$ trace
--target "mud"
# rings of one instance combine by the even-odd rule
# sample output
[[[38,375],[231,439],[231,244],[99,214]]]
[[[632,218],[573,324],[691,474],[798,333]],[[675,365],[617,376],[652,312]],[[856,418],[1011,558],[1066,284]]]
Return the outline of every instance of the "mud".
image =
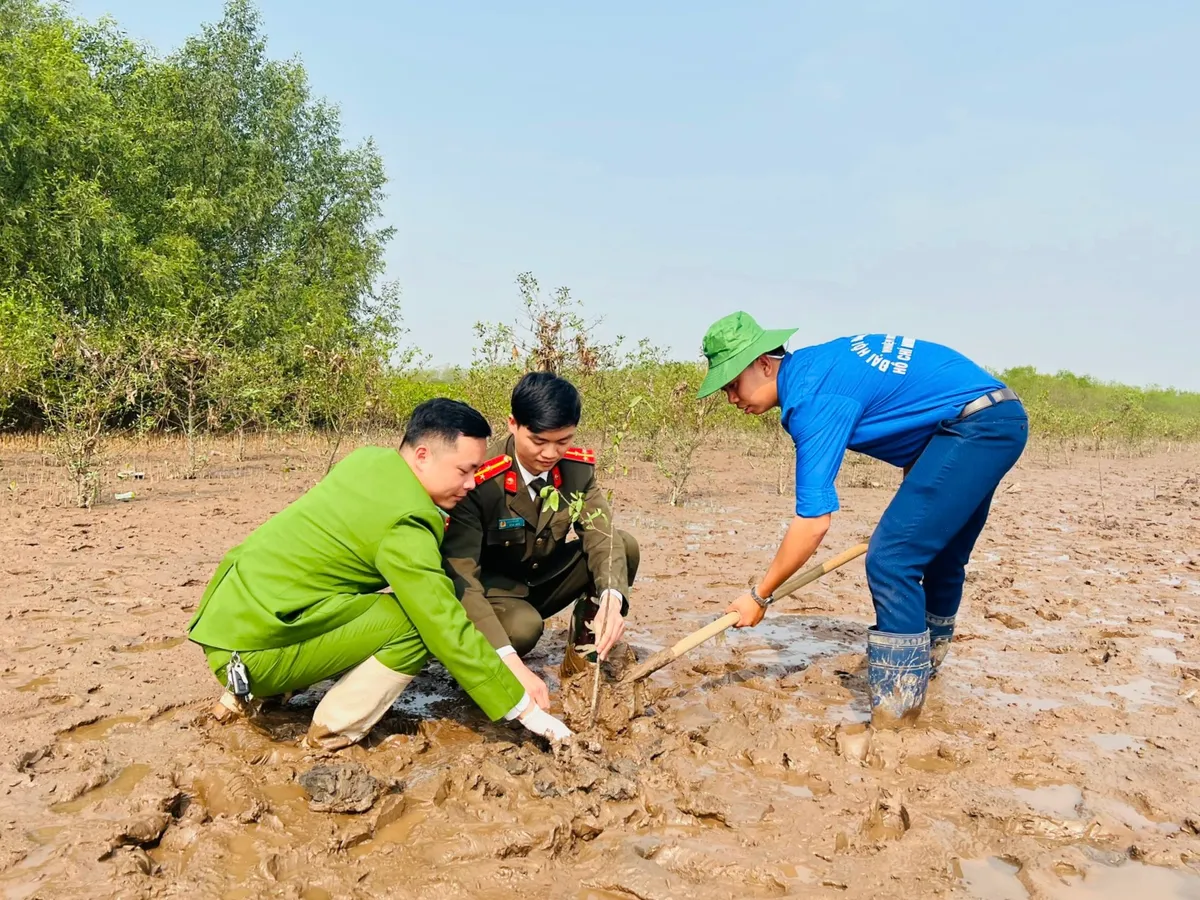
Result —
[[[318,812],[349,813],[363,813],[370,809],[386,787],[361,764],[354,763],[347,765],[323,765],[315,766],[298,777],[298,783],[310,797],[309,809]]]
[[[596,729],[612,737],[626,733],[632,721],[645,713],[648,700],[655,692],[642,681],[627,683],[623,680],[639,660],[634,649],[626,644],[619,644],[612,652],[609,659],[600,664],[598,689],[596,684],[597,672],[594,665],[586,671],[567,678],[561,682],[560,699],[564,721],[574,732],[587,732]]]
[[[555,709],[580,733],[572,745],[556,749],[512,724],[488,722],[436,665],[430,665],[363,744],[331,755],[299,744],[325,683],[250,721],[220,726],[208,714],[218,692],[196,647],[177,639],[225,548],[308,486],[324,466],[294,448],[188,483],[168,479],[169,462],[152,456],[121,460],[147,474],[137,501],[81,513],[52,503],[38,457],[7,454],[0,540],[11,550],[0,569],[0,894],[2,898],[207,897],[585,898],[882,897],[1047,898],[1200,898],[1200,756],[1194,737],[1200,724],[1200,495],[1186,477],[1200,466],[1198,451],[1128,460],[1083,457],[1065,467],[1032,452],[1000,490],[970,571],[957,637],[914,728],[871,732],[862,654],[871,614],[861,563],[853,563],[772,610],[762,626],[710,642],[635,686],[620,683],[627,668],[718,616],[749,574],[767,564],[789,505],[751,456],[712,450],[687,506],[672,510],[648,466],[613,482],[618,517],[641,540],[643,568],[626,643],[604,667],[598,717],[591,725],[592,670],[558,684],[565,621],[553,620],[529,663],[550,682]],[[896,477],[884,468],[853,466],[823,557],[865,538],[889,498]]]

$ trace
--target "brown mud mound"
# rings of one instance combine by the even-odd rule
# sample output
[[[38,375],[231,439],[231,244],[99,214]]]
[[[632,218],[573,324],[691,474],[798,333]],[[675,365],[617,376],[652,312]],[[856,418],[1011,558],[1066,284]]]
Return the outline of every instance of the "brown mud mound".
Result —
[[[593,664],[584,672],[564,678],[561,693],[564,721],[575,732],[585,732],[597,728],[609,736],[626,733],[632,720],[644,715],[649,701],[649,691],[644,682],[625,684],[620,681],[637,663],[635,651],[627,645],[618,645],[609,659],[601,664],[601,677],[598,698],[596,694],[596,668]],[[594,696],[596,700],[596,713],[594,722],[591,713]]]
[[[386,787],[361,764],[352,763],[341,765],[318,765],[300,775],[297,781],[310,797],[310,809],[317,812],[350,813],[363,813],[370,809]]]

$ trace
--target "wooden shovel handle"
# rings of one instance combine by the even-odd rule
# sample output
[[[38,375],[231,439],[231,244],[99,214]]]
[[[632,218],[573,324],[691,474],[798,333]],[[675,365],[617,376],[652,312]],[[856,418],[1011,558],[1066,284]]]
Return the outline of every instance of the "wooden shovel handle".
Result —
[[[731,612],[688,635],[669,648],[655,654],[634,669],[623,681],[629,683],[639,681],[735,624],[739,618],[738,612]],[[783,584],[775,593],[776,600],[787,596],[867,552],[868,545],[863,543],[850,548],[822,563],[794,576]]]
[[[794,576],[783,584],[774,594],[778,598],[789,596],[797,590],[866,553],[868,549],[868,543],[861,543],[846,550],[822,563]]]

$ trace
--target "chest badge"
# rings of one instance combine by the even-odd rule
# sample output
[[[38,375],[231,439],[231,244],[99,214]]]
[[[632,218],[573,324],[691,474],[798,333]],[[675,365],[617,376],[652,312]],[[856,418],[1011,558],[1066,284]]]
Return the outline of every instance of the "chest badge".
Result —
[[[521,517],[508,518],[500,519],[497,526],[499,530],[504,531],[522,528],[526,525],[525,519]]]

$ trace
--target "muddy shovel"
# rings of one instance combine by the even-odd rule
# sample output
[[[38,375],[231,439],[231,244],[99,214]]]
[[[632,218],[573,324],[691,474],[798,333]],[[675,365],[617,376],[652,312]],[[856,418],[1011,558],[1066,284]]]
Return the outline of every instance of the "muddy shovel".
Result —
[[[671,647],[658,652],[632,670],[621,682],[627,684],[642,680],[696,647],[726,630],[738,621],[739,613],[731,612],[682,639]],[[862,543],[848,549],[826,561],[794,576],[783,584],[775,593],[776,600],[789,595],[867,552],[868,544]]]

